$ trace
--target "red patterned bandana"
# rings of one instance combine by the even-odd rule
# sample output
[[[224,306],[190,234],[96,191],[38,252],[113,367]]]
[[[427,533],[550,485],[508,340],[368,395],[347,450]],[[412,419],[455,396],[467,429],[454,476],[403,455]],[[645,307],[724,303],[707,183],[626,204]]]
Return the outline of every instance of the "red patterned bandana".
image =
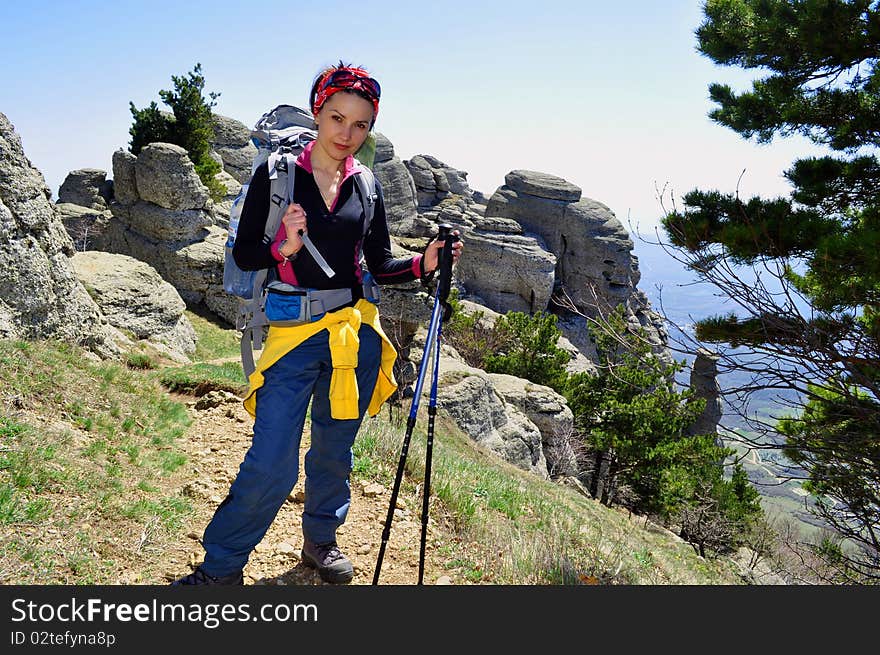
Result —
[[[373,78],[369,77],[369,73],[363,69],[355,67],[342,67],[332,69],[323,75],[317,86],[317,90],[311,112],[316,116],[327,99],[337,92],[349,89],[355,89],[363,91],[370,99],[373,105],[374,121],[378,113],[380,88],[378,83]]]

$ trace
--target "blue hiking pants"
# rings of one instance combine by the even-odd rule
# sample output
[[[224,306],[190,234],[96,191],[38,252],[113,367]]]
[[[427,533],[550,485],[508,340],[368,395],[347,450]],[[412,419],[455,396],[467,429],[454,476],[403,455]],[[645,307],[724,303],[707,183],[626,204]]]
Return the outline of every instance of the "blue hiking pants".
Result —
[[[261,541],[298,479],[300,443],[308,406],[311,399],[311,445],[305,457],[305,501],[302,523],[303,537],[315,543],[334,542],[336,530],[345,520],[350,504],[349,476],[353,465],[352,446],[370,401],[378,374],[381,355],[381,338],[369,325],[362,325],[358,335],[360,341],[356,374],[359,392],[359,418],[348,420],[331,419],[329,391],[332,369],[327,330],[317,333],[289,352],[264,372],[265,384],[255,392],[257,398],[253,440],[226,498],[218,507],[203,536],[203,546],[206,552],[202,567],[209,575],[224,576],[243,569],[253,548]]]

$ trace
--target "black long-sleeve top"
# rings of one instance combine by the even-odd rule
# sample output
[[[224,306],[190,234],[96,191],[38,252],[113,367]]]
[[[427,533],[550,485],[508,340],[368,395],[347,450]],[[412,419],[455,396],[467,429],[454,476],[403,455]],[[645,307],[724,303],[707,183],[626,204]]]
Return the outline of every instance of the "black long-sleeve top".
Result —
[[[422,273],[422,255],[398,259],[393,258],[381,184],[376,180],[377,198],[368,234],[363,236],[364,209],[352,174],[342,182],[332,211],[327,209],[312,173],[305,169],[298,160],[295,171],[294,201],[302,206],[306,215],[308,236],[335,273],[332,279],[328,277],[304,246],[291,263],[276,257],[278,238],[276,234],[274,252],[272,245],[262,241],[270,204],[270,181],[266,162],[257,168],[250,182],[244,203],[233,250],[234,259],[242,270],[254,270],[276,266],[292,266],[297,286],[319,289],[351,288],[360,298],[361,272],[358,255],[361,240],[367,268],[379,284],[405,283],[419,278]],[[280,224],[279,231],[283,239],[284,226]]]

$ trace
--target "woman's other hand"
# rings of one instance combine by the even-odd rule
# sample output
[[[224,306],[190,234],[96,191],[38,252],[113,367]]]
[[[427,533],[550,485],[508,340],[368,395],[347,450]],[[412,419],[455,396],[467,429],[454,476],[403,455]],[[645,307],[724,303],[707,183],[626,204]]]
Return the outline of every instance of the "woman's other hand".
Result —
[[[439,266],[439,261],[440,253],[445,244],[445,241],[435,240],[428,245],[424,254],[424,258],[423,269],[426,274],[435,271]],[[456,264],[461,255],[463,248],[463,241],[460,239],[452,244],[453,266]],[[456,236],[460,235],[459,230],[453,230],[452,234]]]

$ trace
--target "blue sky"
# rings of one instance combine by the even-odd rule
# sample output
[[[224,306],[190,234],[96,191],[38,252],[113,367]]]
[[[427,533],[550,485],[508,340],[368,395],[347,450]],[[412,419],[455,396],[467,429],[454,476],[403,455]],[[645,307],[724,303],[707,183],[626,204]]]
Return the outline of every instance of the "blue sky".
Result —
[[[698,0],[603,2],[549,0],[522,2],[312,2],[266,3],[263,17],[258,3],[221,1],[45,1],[41,3],[3,3],[0,55],[7,65],[0,97],[0,109],[15,125],[30,161],[42,171],[54,195],[70,170],[89,167],[105,169],[112,178],[111,153],[129,144],[130,101],[140,108],[159,100],[158,90],[172,88],[171,75],[183,75],[201,62],[207,90],[221,92],[215,111],[252,125],[264,111],[280,103],[305,105],[312,78],[320,68],[341,59],[368,67],[384,87],[377,129],[390,139],[401,159],[428,153],[467,173],[471,187],[490,195],[503,183],[506,172],[522,168],[558,175],[582,187],[584,195],[607,204],[624,223],[647,229],[663,214],[657,190],[666,188],[665,205],[692,188],[740,189],[742,195],[788,195],[782,173],[796,157],[818,151],[799,137],[759,147],[709,120],[708,83],[721,80],[745,89],[751,74],[717,66],[697,53],[694,31],[703,18]]]

